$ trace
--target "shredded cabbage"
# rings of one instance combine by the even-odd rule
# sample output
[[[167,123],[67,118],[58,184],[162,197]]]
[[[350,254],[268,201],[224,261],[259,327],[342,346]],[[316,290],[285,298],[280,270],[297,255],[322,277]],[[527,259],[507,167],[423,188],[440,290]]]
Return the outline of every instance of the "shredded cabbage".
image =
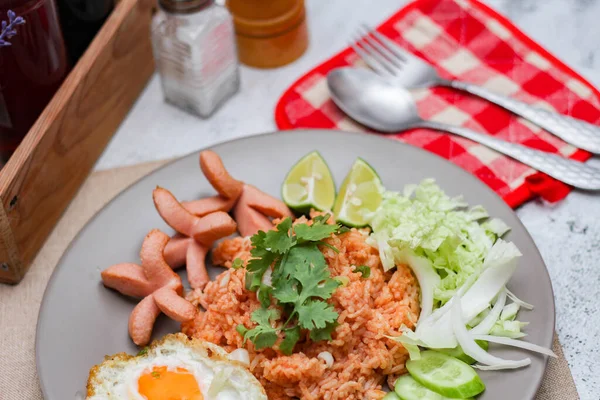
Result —
[[[467,205],[460,197],[450,198],[429,178],[418,185],[407,185],[402,193],[385,191],[382,202],[371,222],[372,232],[368,239],[369,243],[378,248],[384,269],[388,270],[399,264],[406,264],[413,270],[421,289],[421,313],[414,331],[402,325],[400,337],[388,337],[403,344],[413,360],[420,358],[419,347],[435,349],[451,349],[460,345],[465,353],[480,363],[475,368],[487,370],[519,368],[530,364],[530,359],[508,360],[495,357],[477,345],[476,338],[551,355],[551,350],[515,339],[525,336],[521,329],[528,324],[515,320],[520,308],[534,308],[506,289],[506,285],[515,271],[521,254],[515,244],[500,239],[510,228],[499,219],[488,219],[489,215],[481,205],[467,210]],[[507,297],[514,301],[507,305]]]
[[[467,205],[461,197],[450,198],[432,179],[426,179],[418,185],[407,186],[403,193],[388,191],[384,193],[382,203],[376,212],[371,222],[373,232],[369,238],[369,243],[378,248],[384,268],[388,270],[394,267],[402,254],[411,251],[414,255],[427,258],[440,277],[440,281],[433,293],[433,299],[437,306],[443,305],[455,295],[457,289],[465,284],[468,278],[481,273],[485,257],[498,237],[505,233],[508,228],[502,221],[493,219],[486,223],[480,224],[481,220],[488,217],[487,211],[479,205],[467,210]]]

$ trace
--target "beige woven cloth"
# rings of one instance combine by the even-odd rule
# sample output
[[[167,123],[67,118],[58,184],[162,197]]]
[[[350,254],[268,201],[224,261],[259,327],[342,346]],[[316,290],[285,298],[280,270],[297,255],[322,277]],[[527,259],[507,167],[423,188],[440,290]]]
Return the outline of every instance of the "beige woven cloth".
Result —
[[[15,286],[0,285],[0,400],[9,400],[18,399],[35,400],[42,399],[35,367],[35,330],[38,313],[45,287],[50,276],[61,255],[78,232],[93,215],[105,204],[127,186],[164,163],[158,162],[93,173],[83,186],[55,228],[34,261],[32,266],[22,282]],[[555,337],[553,349],[559,358],[550,360],[546,374],[536,400],[572,400],[579,399],[572,376],[558,341]]]

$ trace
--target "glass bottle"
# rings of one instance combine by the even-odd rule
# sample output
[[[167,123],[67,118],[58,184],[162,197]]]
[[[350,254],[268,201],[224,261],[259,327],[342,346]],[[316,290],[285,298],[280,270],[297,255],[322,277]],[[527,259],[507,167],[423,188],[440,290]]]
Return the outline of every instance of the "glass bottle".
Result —
[[[174,105],[204,118],[209,116],[239,89],[239,73],[232,18],[226,8],[215,4],[213,0],[159,0],[160,9],[154,17],[152,24],[152,37],[154,57],[160,77],[165,100]]]
[[[62,30],[71,64],[74,65],[83,54],[100,29],[110,14],[114,7],[114,0],[57,0],[58,9]]]
[[[8,21],[11,14],[23,18],[24,23],[14,27],[15,33],[8,39],[10,45],[0,46],[0,167],[7,161],[56,92],[69,72],[69,63],[54,0],[2,0],[0,4],[0,20]]]

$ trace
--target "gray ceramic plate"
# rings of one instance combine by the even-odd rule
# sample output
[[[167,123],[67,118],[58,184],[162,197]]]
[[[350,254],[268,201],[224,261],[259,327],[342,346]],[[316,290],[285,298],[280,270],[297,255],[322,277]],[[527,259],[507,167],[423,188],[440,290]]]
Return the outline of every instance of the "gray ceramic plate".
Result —
[[[49,400],[69,400],[84,392],[89,369],[107,354],[137,351],[127,334],[128,316],[136,302],[103,287],[100,280],[100,270],[117,262],[139,262],[138,254],[142,239],[150,229],[157,228],[172,233],[156,212],[151,197],[152,190],[158,185],[168,188],[181,200],[192,199],[213,194],[213,190],[202,175],[198,165],[198,154],[194,152],[145,177],[124,191],[93,218],[70,245],[53,274],[45,293],[38,321],[36,343],[37,368],[45,398]],[[246,138],[214,146],[233,176],[250,183],[273,195],[279,196],[281,182],[290,167],[306,153],[318,149],[326,160],[339,184],[357,156],[364,158],[377,170],[387,188],[400,190],[405,184],[418,182],[424,178],[433,177],[451,195],[463,194],[468,202],[485,206],[492,216],[501,218],[513,228],[509,238],[517,244],[524,256],[509,286],[517,295],[537,306],[534,312],[521,312],[522,319],[530,322],[527,340],[547,347],[551,346],[554,327],[554,302],[550,280],[543,261],[533,241],[517,217],[503,201],[482,183],[461,169],[425,151],[394,141],[370,135],[315,130],[283,132]],[[543,356],[531,355],[533,365],[517,371],[480,373],[488,388],[480,398],[485,400],[532,399],[544,374],[546,360]],[[177,330],[178,325],[160,318],[154,333],[155,338]],[[494,354],[509,358],[522,358],[523,352],[499,348]],[[215,276],[221,269],[211,268]]]

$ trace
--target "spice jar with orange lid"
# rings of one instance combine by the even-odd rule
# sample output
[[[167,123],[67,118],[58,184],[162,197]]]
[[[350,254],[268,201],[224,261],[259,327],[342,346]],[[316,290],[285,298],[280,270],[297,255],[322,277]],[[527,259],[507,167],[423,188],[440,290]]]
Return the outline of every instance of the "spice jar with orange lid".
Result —
[[[300,57],[305,51],[308,45],[308,36],[304,0],[227,0],[227,6],[233,16],[238,47],[239,60],[246,65],[261,68],[274,68],[290,63]]]

